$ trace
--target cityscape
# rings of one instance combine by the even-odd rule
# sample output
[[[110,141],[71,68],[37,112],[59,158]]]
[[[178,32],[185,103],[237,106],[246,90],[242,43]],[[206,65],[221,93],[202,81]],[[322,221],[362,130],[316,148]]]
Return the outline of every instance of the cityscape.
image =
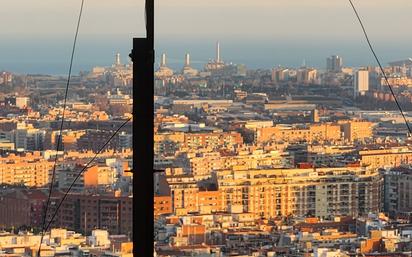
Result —
[[[133,163],[132,138],[132,122],[123,124],[132,117],[132,75],[131,64],[121,64],[120,54],[116,54],[112,67],[95,67],[89,72],[80,74],[72,77],[67,103],[63,102],[67,77],[47,75],[23,75],[10,72],[1,72],[0,81],[1,108],[0,116],[0,256],[133,256],[133,228],[132,167]],[[50,229],[42,235],[44,224],[44,217]],[[105,143],[118,128],[122,129],[103,147]],[[53,190],[49,197],[49,185],[53,181]],[[65,121],[61,130],[60,128],[63,111]]]
[[[374,66],[348,67],[344,65],[344,57],[333,55],[325,58],[325,67],[309,67],[304,63],[299,68],[278,66],[269,69],[249,69],[243,64],[235,64],[224,59],[221,43],[215,42],[215,57],[209,60],[201,71],[191,66],[190,53],[185,54],[183,67],[179,71],[168,67],[166,53],[161,53],[155,74],[154,153],[154,180],[155,256],[249,256],[259,257],[282,256],[412,256],[412,137],[379,68]],[[133,174],[132,123],[128,122],[100,152],[107,139],[126,121],[132,117],[133,95],[132,82],[133,64],[116,53],[111,67],[95,67],[72,77],[67,103],[64,110],[64,77],[55,75],[24,74],[1,71],[0,172],[0,256],[35,256],[41,246],[41,256],[132,256],[133,246]],[[408,112],[412,106],[412,58],[389,62],[384,70],[408,121],[412,120]],[[50,229],[41,237],[43,219],[56,156],[56,175],[46,217],[51,223]],[[61,135],[59,127],[63,108],[65,120]],[[87,164],[96,153],[98,157],[91,165]],[[60,135],[62,144],[57,148]]]
[[[412,56],[409,43],[412,38],[406,31],[412,3],[406,0],[376,1],[371,0],[355,1],[220,0],[116,1],[87,0],[72,1],[60,0],[26,1],[4,0],[0,13],[1,20],[0,61],[0,257],[312,257],[412,257]]]
[[[155,176],[155,251],[158,256],[313,256],[318,257],[339,256],[412,256],[412,159],[411,136],[379,67],[367,64],[363,67],[346,67],[343,57],[336,55],[325,56],[324,67],[308,67],[304,62],[300,68],[278,66],[268,69],[248,69],[244,64],[234,64],[225,59],[220,42],[215,43],[215,55],[200,71],[191,65],[189,52],[184,57],[184,66],[179,70],[172,70],[167,64],[167,54],[161,54],[159,66],[155,73],[155,127],[154,152]],[[404,112],[407,122],[411,121],[412,58],[389,62],[383,69]]]

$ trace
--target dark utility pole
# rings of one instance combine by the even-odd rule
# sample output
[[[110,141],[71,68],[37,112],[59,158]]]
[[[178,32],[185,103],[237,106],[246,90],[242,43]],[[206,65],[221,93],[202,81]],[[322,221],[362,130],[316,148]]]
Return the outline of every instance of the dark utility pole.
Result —
[[[136,257],[152,257],[154,253],[154,232],[153,199],[154,193],[153,170],[153,140],[154,136],[153,127],[154,105],[154,0],[146,0],[146,38],[134,38],[131,56],[133,63],[133,255]]]

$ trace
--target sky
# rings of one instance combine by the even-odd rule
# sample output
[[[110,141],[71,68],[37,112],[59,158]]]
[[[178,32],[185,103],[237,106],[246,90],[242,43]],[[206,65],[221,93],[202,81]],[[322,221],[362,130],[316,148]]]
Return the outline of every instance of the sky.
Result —
[[[306,63],[315,66],[322,66],[326,56],[333,54],[343,55],[345,64],[352,65],[372,64],[371,58],[348,0],[174,0],[156,0],[156,53],[167,52],[169,65],[182,65],[184,52],[191,52],[193,64],[200,65],[209,58],[213,58],[215,41],[220,39],[222,46],[222,57],[229,61],[246,63],[250,67],[264,67],[281,64],[293,66],[299,65],[305,59]],[[13,70],[24,72],[47,72],[64,74],[67,62],[81,0],[2,0],[0,11],[0,69]],[[80,30],[75,66],[76,70],[87,69],[95,65],[110,65],[115,53],[120,52],[125,59],[131,47],[131,37],[145,36],[144,27],[144,0],[85,0],[84,12]],[[379,55],[386,61],[412,56],[410,47],[412,39],[409,29],[412,0],[353,0],[363,18],[366,27]]]

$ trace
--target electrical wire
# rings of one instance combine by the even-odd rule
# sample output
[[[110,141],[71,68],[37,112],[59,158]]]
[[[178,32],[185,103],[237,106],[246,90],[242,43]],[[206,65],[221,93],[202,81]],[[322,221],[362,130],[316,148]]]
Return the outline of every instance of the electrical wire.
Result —
[[[70,185],[64,194],[61,200],[57,206],[54,212],[49,221],[45,227],[44,231],[48,230],[52,224],[61,206],[67,197],[71,190],[74,185],[87,168],[91,167],[90,166],[95,160],[98,156],[106,147],[110,142],[120,131],[126,124],[132,120],[132,117],[130,117],[120,125],[117,129],[102,146],[95,154],[91,160],[82,168]],[[38,251],[37,256],[40,256],[42,240],[41,240]],[[44,239],[43,238],[44,233],[43,232],[41,239]]]
[[[64,202],[71,190],[74,185],[86,169],[89,168],[89,165],[94,162],[94,161],[97,157],[106,147],[109,143],[120,131],[129,121],[131,121],[132,117],[131,117],[124,122],[123,122],[104,144],[103,145],[96,153],[92,159],[86,164],[76,176],[74,180],[73,180],[71,184],[66,191],[62,199],[57,206],[55,211],[48,223],[45,229],[46,232],[50,227],[54,220],[63,202]]]
[[[412,134],[412,131],[404,113],[391,85],[378,57],[370,41],[367,33],[359,14],[355,6],[352,1],[353,0],[348,0],[358,20],[361,27],[366,40],[369,47],[379,67],[387,85],[388,86],[397,106],[402,116],[410,135]]]
[[[76,48],[78,35],[83,11],[84,4],[84,0],[82,0],[78,17],[76,29],[72,47],[67,81],[66,84],[63,105],[63,109],[61,113],[61,120],[59,133],[57,142],[56,147],[56,152],[54,160],[54,166],[53,164],[52,174],[47,201],[45,207],[43,219],[42,224],[41,238],[38,251],[38,256],[40,256],[41,246],[44,237],[45,229],[46,221],[50,203],[51,196],[52,194],[55,177],[58,158],[58,153],[62,140],[62,136],[64,124],[65,116],[65,112],[67,105],[68,92],[71,79],[72,70],[74,57]]]

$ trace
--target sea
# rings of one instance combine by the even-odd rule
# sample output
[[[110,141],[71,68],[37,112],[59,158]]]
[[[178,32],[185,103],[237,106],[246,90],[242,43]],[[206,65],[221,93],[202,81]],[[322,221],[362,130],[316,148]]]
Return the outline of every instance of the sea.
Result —
[[[257,39],[245,37],[229,38],[157,38],[155,45],[157,66],[161,53],[166,53],[168,66],[175,70],[180,70],[183,65],[185,52],[190,54],[191,64],[194,68],[202,69],[205,63],[215,58],[215,49],[216,41],[220,41],[222,59],[228,63],[243,64],[252,69],[266,69],[279,66],[295,68],[303,66],[314,67],[323,70],[326,65],[326,58],[331,55],[338,55],[343,58],[344,66],[358,67],[376,65],[372,55],[365,41],[361,38],[357,40],[330,40],[311,38],[289,39],[284,37],[268,39]],[[73,39],[69,38],[48,36],[44,38],[40,37],[1,38],[0,43],[0,71],[8,71],[21,74],[40,74],[67,75]],[[79,35],[73,67],[74,74],[84,71],[89,71],[94,66],[109,66],[114,62],[115,54],[120,52],[122,63],[130,62],[128,56],[132,48],[132,38],[127,36],[110,35],[100,36]],[[411,44],[407,42],[383,42],[377,41],[375,45],[375,49],[383,64],[391,61],[404,59],[412,56]]]

